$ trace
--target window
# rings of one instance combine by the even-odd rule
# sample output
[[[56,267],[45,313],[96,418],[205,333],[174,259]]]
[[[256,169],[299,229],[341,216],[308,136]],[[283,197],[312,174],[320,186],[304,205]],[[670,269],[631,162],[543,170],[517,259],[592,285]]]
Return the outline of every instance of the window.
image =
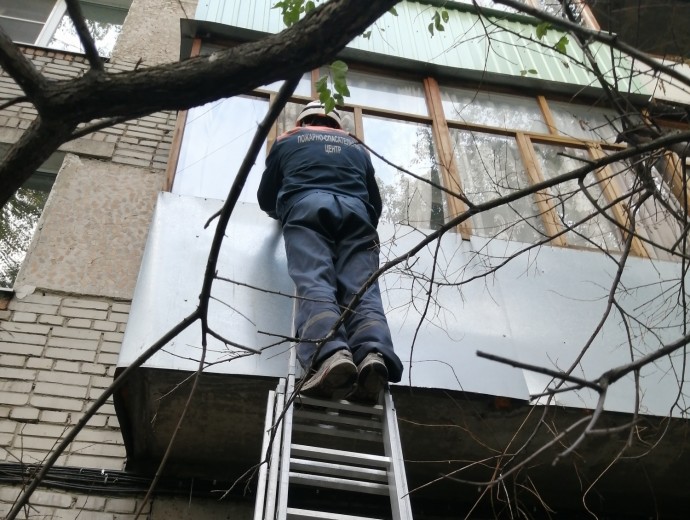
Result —
[[[444,87],[439,90],[443,114],[448,125],[454,157],[462,190],[473,204],[481,204],[577,169],[609,149],[621,148],[615,144],[617,133],[615,126],[616,113],[611,110],[544,99]],[[469,233],[481,236],[528,243],[537,243],[553,238],[552,244],[591,248],[603,248],[610,251],[620,250],[623,238],[616,222],[625,226],[626,214],[614,200],[622,191],[615,192],[602,172],[587,176],[587,198],[575,180],[518,200],[508,205],[473,216]],[[646,249],[636,240],[633,250],[636,254],[646,255]]]
[[[346,100],[358,107],[354,113],[361,113],[362,128],[359,137],[374,151],[408,172],[397,169],[372,153],[372,160],[384,205],[381,221],[394,224],[426,229],[435,229],[442,225],[448,212],[445,194],[438,188],[443,182],[436,151],[432,127],[422,82],[353,70],[348,75],[348,85],[352,96]]]
[[[518,129],[544,133],[548,131],[536,99],[510,95],[452,88],[445,88],[441,90],[442,101],[445,117],[450,120],[496,127],[506,129]]]
[[[681,203],[687,196],[681,192],[674,195],[672,176],[681,169],[677,156],[661,156],[651,160],[652,164],[638,163],[634,165],[627,161],[612,164],[611,169],[614,174],[615,180],[621,186],[621,190],[637,194],[631,196],[629,205],[632,209],[640,205],[636,215],[639,234],[648,240],[648,249],[653,248],[654,256],[660,259],[667,260],[673,259],[674,254],[687,254],[690,249],[687,233],[685,212]],[[638,190],[643,182],[636,169],[649,167],[657,191],[653,196],[647,197],[641,202]]]
[[[184,134],[172,189],[172,193],[225,200],[256,130],[256,126],[266,115],[269,105],[269,95],[239,96],[210,103],[187,111]],[[253,167],[240,197],[240,201],[256,203],[256,194],[266,158],[266,147],[264,146]],[[280,133],[291,128],[300,105],[292,103],[282,115],[279,123]],[[307,76],[300,83],[296,91],[296,95],[309,96],[311,87]],[[270,92],[278,91],[279,85],[274,84],[263,88]]]
[[[268,109],[268,99],[242,96],[213,102],[193,109],[188,112],[183,142],[172,192],[174,193],[225,200],[256,129],[256,125],[263,119]],[[265,158],[265,146],[253,168],[240,200],[255,202],[255,195]]]
[[[83,52],[73,25],[66,12],[66,4],[64,0],[4,0],[0,8],[0,25],[15,42],[43,46],[73,52]],[[100,54],[105,57],[110,56],[132,0],[80,0],[86,22]]]
[[[549,101],[549,106],[556,124],[556,129],[560,134],[577,139],[597,141],[605,141],[609,143],[614,143],[617,136],[616,128],[612,126],[618,120],[617,113],[613,110],[553,101]]]
[[[369,107],[418,115],[427,116],[428,111],[421,82],[412,81],[355,71],[350,71],[347,78],[350,95],[345,102]]]
[[[478,132],[451,129],[455,155],[460,171],[462,184],[466,195],[477,205],[506,195],[513,191],[523,189],[529,185],[529,177],[521,159],[515,138]],[[530,243],[541,241],[547,234],[537,206],[533,197],[524,197],[507,206],[503,206],[477,215],[473,221],[473,229],[476,235]]]
[[[403,224],[418,228],[435,229],[444,223],[445,205],[443,192],[433,186],[442,184],[430,125],[391,119],[382,117],[365,115],[363,119],[365,140],[372,149],[398,165],[422,178],[418,179],[398,170],[375,156],[372,159],[384,206],[381,221],[396,224]]]
[[[570,180],[550,190],[552,197],[549,203],[558,216],[558,222],[566,231],[566,240],[568,244],[583,247],[595,246],[614,251],[620,249],[621,239],[620,233],[614,223],[604,217],[580,189],[576,180]],[[590,159],[586,150],[552,145],[534,144],[542,175],[546,180],[576,169]],[[596,176],[587,176],[588,183],[585,187],[600,208],[606,208],[608,203],[604,196]]]
[[[460,3],[471,5],[475,4],[482,8],[488,8],[505,11],[514,12],[516,11],[512,8],[501,4],[496,4],[491,0],[454,0],[455,2]],[[530,4],[530,0],[523,0],[523,3]]]
[[[27,181],[7,203],[0,209],[0,288],[12,288],[17,275],[33,237],[36,227],[62,161],[64,154],[58,153],[50,157]],[[8,145],[0,145],[0,155],[4,155]]]
[[[605,108],[514,94],[439,85],[432,77],[421,80],[351,69],[347,78],[351,94],[341,112],[346,130],[354,134],[373,150],[371,156],[384,205],[380,222],[426,230],[439,229],[450,217],[466,209],[461,201],[446,192],[461,191],[473,205],[483,204],[573,171],[603,155],[625,147],[617,143],[616,112]],[[475,215],[459,229],[464,236],[472,235],[516,242],[620,251],[625,238],[623,229],[628,225],[632,180],[620,173],[626,165],[614,165],[586,175],[586,195],[576,181],[569,181]],[[224,199],[256,127],[265,114],[278,85],[268,85],[250,96],[236,97],[189,111],[173,191],[177,193]],[[672,248],[681,231],[674,222],[662,221],[648,201],[638,214],[639,236],[633,237],[632,254],[670,259],[669,252],[656,254],[649,242],[663,243]],[[279,118],[269,143],[278,135],[290,129],[303,104],[312,97],[312,76],[305,75],[294,97]],[[666,169],[657,174],[664,206],[681,207],[669,200],[687,191]],[[266,155],[265,147],[255,165],[240,200],[253,204]]]

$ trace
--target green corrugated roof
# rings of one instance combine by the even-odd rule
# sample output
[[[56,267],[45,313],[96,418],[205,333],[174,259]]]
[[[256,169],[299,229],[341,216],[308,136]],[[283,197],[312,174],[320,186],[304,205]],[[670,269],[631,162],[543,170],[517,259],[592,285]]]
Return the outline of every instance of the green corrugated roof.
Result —
[[[425,2],[404,1],[396,6],[397,16],[387,12],[374,26],[369,38],[358,37],[347,47],[351,51],[359,51],[357,57],[368,56],[372,62],[381,62],[384,56],[389,63],[391,58],[419,64],[420,69],[437,68],[461,77],[534,87],[535,81],[550,89],[562,84],[572,91],[574,86],[582,88],[590,87],[599,88],[596,78],[577,62],[583,62],[582,53],[572,39],[567,46],[569,56],[575,59],[576,63],[550,48],[565,34],[551,29],[543,40],[537,40],[535,35],[537,22],[525,17],[496,12],[492,15],[480,17],[472,8],[464,5],[446,7],[450,19],[445,25],[445,31],[430,35],[427,27],[437,7]],[[279,10],[272,8],[276,0],[256,0],[249,2],[234,0],[199,0],[196,16],[197,20],[204,20],[265,33],[275,33],[284,29]],[[594,43],[592,47],[602,71],[611,76],[613,69],[610,50]],[[641,84],[629,79],[629,73],[627,79],[619,78],[618,87],[620,91],[649,95]],[[627,65],[627,59],[619,57],[615,58],[618,64]],[[618,76],[625,76],[624,69],[619,67]]]

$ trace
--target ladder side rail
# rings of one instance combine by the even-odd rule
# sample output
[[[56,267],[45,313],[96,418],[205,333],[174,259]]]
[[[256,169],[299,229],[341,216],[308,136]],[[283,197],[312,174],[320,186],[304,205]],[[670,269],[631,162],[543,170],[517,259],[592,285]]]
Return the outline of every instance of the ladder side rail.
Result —
[[[286,520],[287,516],[287,506],[290,474],[289,476],[291,454],[292,434],[292,424],[294,407],[291,398],[293,397],[295,385],[294,364],[295,349],[293,347],[291,357],[291,369],[287,379],[285,395],[285,411],[282,423],[283,432],[280,455],[280,472],[278,484],[278,494],[276,520]]]
[[[394,520],[412,520],[412,511],[408,491],[401,443],[396,412],[390,391],[387,387],[384,391],[385,418],[384,423],[384,447],[386,455],[391,458],[391,467],[389,473],[389,486],[391,501],[391,506]]]
[[[271,426],[273,422],[276,391],[270,391],[267,400],[265,420],[264,424],[265,426],[262,443],[260,464],[257,482],[257,487],[253,520],[262,520],[264,517],[264,511],[266,504],[266,493],[268,472],[268,468],[271,462],[268,451],[271,434]]]
[[[285,379],[281,378],[276,393],[275,406],[275,410],[272,422],[266,429],[275,428],[271,450],[270,460],[267,485],[268,492],[266,500],[266,506],[264,514],[264,520],[275,520],[276,516],[276,507],[278,492],[280,461],[280,453],[282,444],[283,430],[283,420],[276,424],[275,421],[282,415],[285,403]]]

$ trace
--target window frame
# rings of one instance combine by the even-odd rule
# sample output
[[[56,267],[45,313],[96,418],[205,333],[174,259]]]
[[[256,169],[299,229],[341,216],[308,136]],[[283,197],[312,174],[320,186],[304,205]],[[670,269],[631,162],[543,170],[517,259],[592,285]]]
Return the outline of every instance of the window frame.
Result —
[[[10,20],[17,20],[42,26],[36,38],[31,42],[16,39],[17,43],[47,48],[49,49],[62,50],[49,46],[59,26],[63,19],[67,14],[67,5],[65,0],[52,0],[53,6],[45,20],[41,21],[31,20],[9,16],[1,17]],[[114,9],[129,10],[131,7],[132,0],[86,0],[85,3],[106,7]],[[75,52],[73,51],[63,51],[66,52]]]
[[[549,102],[562,103],[562,100],[541,95],[526,96],[522,93],[508,89],[481,89],[500,94],[516,95],[535,100],[547,132],[542,132],[517,128],[505,128],[447,119],[444,110],[441,88],[446,87],[465,89],[476,87],[445,80],[442,87],[435,77],[400,73],[396,72],[395,76],[420,82],[428,111],[428,116],[377,107],[346,102],[343,108],[354,113],[355,135],[364,141],[363,118],[370,115],[388,119],[430,125],[438,166],[445,191],[446,221],[468,210],[467,205],[453,193],[462,194],[462,178],[455,154],[451,130],[456,129],[503,136],[514,139],[530,183],[535,184],[544,181],[533,144],[568,147],[586,151],[590,159],[597,160],[607,152],[625,149],[627,145],[561,135]],[[611,179],[616,175],[611,167],[604,167],[592,173],[592,178],[601,188],[602,201],[609,207],[606,218],[615,221],[618,226],[621,247],[627,237],[625,231],[628,218],[623,198],[626,188]],[[590,247],[569,243],[557,212],[552,202],[553,194],[546,189],[534,194],[539,215],[551,240],[547,243],[554,246],[590,250],[596,250],[597,246]],[[167,191],[172,187],[187,114],[185,110],[180,115],[176,129],[171,160],[169,164]],[[645,258],[657,258],[654,250],[643,230],[632,238],[631,254]],[[466,219],[454,229],[466,240],[474,234],[471,219]],[[383,76],[380,69],[351,63],[352,70]],[[670,163],[674,172],[675,183],[668,183],[674,194],[678,199],[678,166]],[[316,97],[315,84],[320,76],[320,70],[312,70],[311,100]],[[267,152],[279,133],[274,124],[267,139]],[[268,95],[272,102],[277,94],[258,89],[252,94],[261,97]],[[193,43],[192,56],[201,52],[201,39],[196,38]],[[311,99],[293,95],[290,102],[305,103]],[[690,200],[690,186],[686,186],[688,202]],[[609,250],[613,255],[619,250]]]

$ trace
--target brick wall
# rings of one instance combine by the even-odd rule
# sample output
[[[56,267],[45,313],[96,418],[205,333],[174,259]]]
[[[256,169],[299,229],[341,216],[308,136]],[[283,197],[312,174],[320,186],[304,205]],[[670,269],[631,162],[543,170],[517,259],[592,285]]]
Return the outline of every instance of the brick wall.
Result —
[[[133,520],[141,499],[131,498],[93,496],[87,493],[72,493],[50,490],[37,490],[32,496],[30,507],[17,517],[24,518],[47,520]],[[15,487],[2,487],[0,491],[0,516],[8,513],[20,490]],[[144,514],[138,518],[143,519],[148,517],[151,509],[150,505],[144,509]]]
[[[6,310],[0,310],[0,461],[6,463],[39,463],[44,460],[63,433],[80,419],[89,405],[111,383],[129,310],[129,303],[103,298],[88,298],[38,291],[21,299],[16,297],[10,301]],[[58,461],[59,466],[120,470],[125,466],[125,451],[113,405],[109,402],[101,408]],[[36,492],[31,499],[32,508],[28,518],[75,518],[83,510],[79,518],[97,519],[132,518],[137,499],[130,497],[120,498],[98,497],[43,489]],[[7,486],[0,489],[0,516],[7,511],[19,492],[19,488]]]
[[[84,139],[92,141],[111,143],[114,145],[114,152],[111,158],[112,162],[146,168],[165,169],[170,149],[176,116],[175,112],[160,112],[145,117],[98,131],[88,135]],[[40,73],[49,79],[64,80],[76,77],[88,70],[89,66],[84,55],[31,47],[21,47],[26,57],[30,59]],[[0,127],[19,130],[25,130],[36,116],[36,110],[28,103],[21,103],[0,110]],[[22,91],[4,71],[0,68],[0,100],[8,100],[22,95]],[[106,71],[111,72],[121,72],[133,70],[136,66],[136,62],[119,60],[106,64]]]
[[[77,298],[65,295],[37,292],[22,299],[14,298],[5,311],[0,312],[0,461],[41,462],[64,431],[79,420],[91,401],[98,397],[112,380],[130,304],[105,299]],[[93,418],[61,459],[60,464],[98,468],[123,469],[125,460],[125,452],[113,406],[110,402]]]

